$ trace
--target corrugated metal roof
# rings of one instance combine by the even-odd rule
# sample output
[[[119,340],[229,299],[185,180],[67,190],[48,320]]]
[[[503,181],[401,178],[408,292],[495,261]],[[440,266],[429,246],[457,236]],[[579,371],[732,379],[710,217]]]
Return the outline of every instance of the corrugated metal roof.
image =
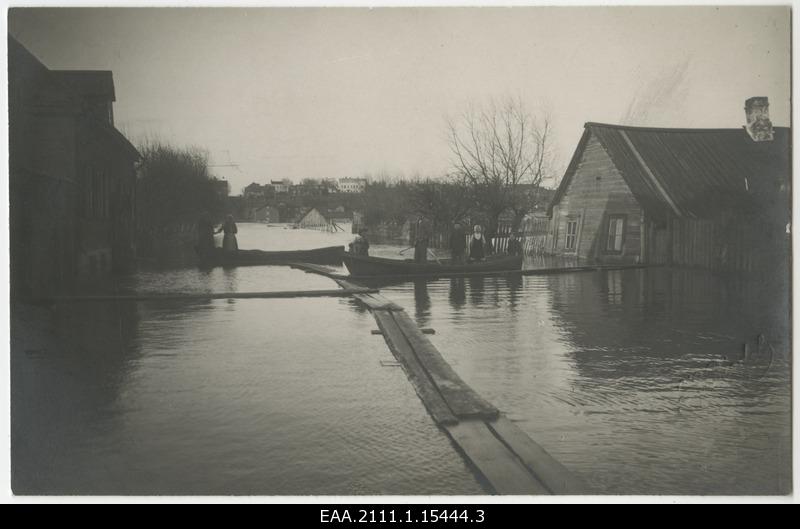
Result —
[[[783,183],[788,183],[791,167],[791,129],[775,126],[773,141],[755,143],[744,129],[673,129],[632,127],[594,123],[586,123],[584,134],[549,208],[549,213],[564,194],[576,170],[586,144],[592,136],[597,138],[623,176],[635,197],[649,213],[661,216],[669,212],[686,217],[706,217],[717,207],[730,207],[749,202]]]

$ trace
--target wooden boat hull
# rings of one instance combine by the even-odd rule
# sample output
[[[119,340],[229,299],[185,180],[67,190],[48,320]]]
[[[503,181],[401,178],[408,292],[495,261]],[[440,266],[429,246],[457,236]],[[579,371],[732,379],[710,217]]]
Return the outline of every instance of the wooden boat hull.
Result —
[[[390,276],[415,276],[481,273],[520,270],[522,265],[522,256],[493,256],[484,261],[480,261],[468,263],[453,263],[449,260],[431,261],[424,263],[416,263],[411,260],[402,260],[363,256],[358,256],[345,253],[342,260],[352,276],[367,277]]]
[[[234,252],[226,252],[219,248],[215,248],[211,254],[200,256],[200,263],[204,266],[243,266],[287,264],[293,262],[305,262],[309,263],[337,265],[341,264],[344,253],[344,246],[332,246],[307,250],[279,251],[245,250],[238,250]]]

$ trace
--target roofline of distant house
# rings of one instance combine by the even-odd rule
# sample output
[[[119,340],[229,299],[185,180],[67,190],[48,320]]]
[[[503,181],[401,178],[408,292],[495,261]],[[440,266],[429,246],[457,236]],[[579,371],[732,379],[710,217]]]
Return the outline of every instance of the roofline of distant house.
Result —
[[[738,128],[684,128],[650,127],[631,126],[625,125],[594,122],[586,122],[583,128],[598,127],[626,130],[661,132],[690,133],[709,133],[707,132],[723,133],[727,132],[732,133],[739,133],[746,128],[742,127]],[[789,127],[774,126],[772,129],[789,130]]]

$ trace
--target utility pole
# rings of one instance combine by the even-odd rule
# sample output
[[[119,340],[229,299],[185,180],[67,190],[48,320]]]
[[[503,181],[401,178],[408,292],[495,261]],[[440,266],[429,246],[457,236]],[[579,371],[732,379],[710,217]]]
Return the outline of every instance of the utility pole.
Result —
[[[239,168],[239,164],[235,162],[231,161],[230,153],[228,150],[224,150],[221,152],[226,153],[227,157],[227,163],[217,164],[209,164],[208,166],[209,168],[220,167],[230,167],[234,168],[238,171],[241,172]]]

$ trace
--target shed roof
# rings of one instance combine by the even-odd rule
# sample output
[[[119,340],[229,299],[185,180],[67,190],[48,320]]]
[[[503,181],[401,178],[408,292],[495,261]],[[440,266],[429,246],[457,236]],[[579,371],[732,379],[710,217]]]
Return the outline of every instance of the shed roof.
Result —
[[[701,218],[710,214],[715,205],[740,203],[767,192],[772,188],[789,181],[791,129],[783,127],[774,127],[774,140],[765,142],[754,142],[744,128],[736,129],[680,129],[633,127],[589,122],[585,124],[585,131],[548,210],[560,201],[579,166],[583,151],[592,136],[596,137],[620,172],[637,200],[651,214],[661,215],[671,213],[679,216]]]
[[[133,161],[137,161],[141,159],[141,155],[136,147],[117,129],[113,126],[100,120],[88,119],[83,119],[82,125],[87,133],[91,134],[98,138],[109,141],[111,145],[119,149]]]

